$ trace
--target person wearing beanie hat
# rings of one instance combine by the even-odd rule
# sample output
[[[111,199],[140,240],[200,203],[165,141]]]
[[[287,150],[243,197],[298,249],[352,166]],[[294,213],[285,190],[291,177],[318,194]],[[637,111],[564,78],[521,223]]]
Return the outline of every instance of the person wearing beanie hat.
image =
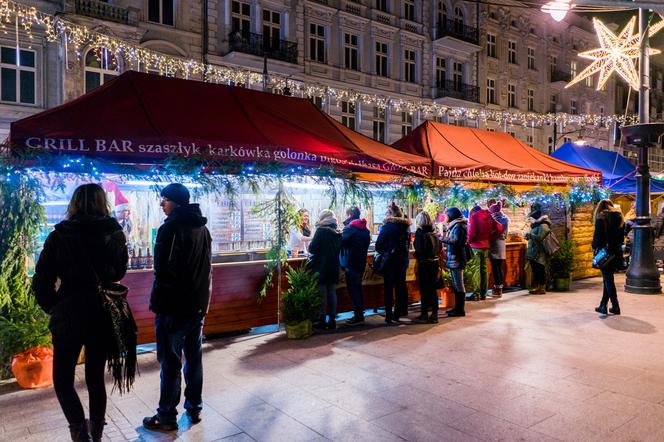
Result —
[[[469,254],[469,248],[467,242],[467,232],[468,220],[464,217],[459,209],[455,207],[446,209],[447,223],[446,235],[440,240],[446,247],[446,268],[450,271],[452,279],[453,289],[455,296],[455,305],[453,309],[446,311],[447,315],[451,317],[458,316],[465,316],[465,289],[463,281],[463,271],[466,266],[468,261],[472,258]]]
[[[499,201],[489,207],[489,211],[494,221],[502,226],[502,232],[498,233],[498,230],[495,230],[490,242],[490,247],[489,256],[493,274],[494,284],[491,294],[492,298],[500,298],[503,292],[504,274],[503,270],[506,259],[506,241],[510,220],[502,211],[502,205]]]
[[[322,300],[322,314],[320,320],[315,324],[318,329],[336,330],[336,314],[337,300],[336,287],[339,279],[340,265],[339,255],[341,246],[341,233],[337,230],[338,222],[333,212],[327,209],[320,212],[316,226],[316,230],[309,246],[309,258],[306,265],[313,272],[318,274],[318,287]],[[329,311],[329,321],[326,321],[326,315]]]
[[[543,243],[545,237],[551,233],[551,222],[548,216],[542,213],[542,207],[538,202],[531,205],[531,211],[529,215],[530,221],[530,230],[525,236],[528,241],[526,257],[530,264],[533,276],[533,284],[529,293],[532,294],[546,294],[546,269],[548,258]]]
[[[487,260],[489,255],[490,241],[493,233],[497,228],[496,224],[488,210],[484,209],[477,205],[475,205],[470,212],[468,230],[468,242],[479,262],[480,276],[480,283],[479,294],[476,293],[473,297],[474,300],[485,300],[488,289],[488,277]]]
[[[406,282],[406,275],[409,259],[410,235],[409,229],[410,221],[403,216],[403,211],[393,201],[387,209],[385,218],[375,245],[376,252],[383,255],[385,259],[380,270],[384,278],[385,316],[385,322],[389,324],[399,321],[399,317],[408,315],[408,296]],[[394,312],[392,309],[394,304]]]
[[[366,266],[367,256],[368,249],[371,241],[371,234],[367,227],[367,219],[360,219],[360,210],[356,207],[352,207],[345,212],[349,217],[344,223],[345,227],[343,228],[340,255],[340,264],[345,273],[346,287],[354,307],[354,317],[345,322],[348,325],[360,325],[364,323],[364,306],[363,297],[362,280]]]
[[[209,305],[211,284],[211,236],[206,226],[207,220],[202,214],[199,205],[189,203],[189,192],[183,184],[173,183],[162,189],[162,209],[167,216],[156,237],[154,252],[154,280],[149,308],[156,314],[155,321],[157,356],[161,369],[160,399],[156,415],[144,418],[143,425],[148,430],[173,431],[178,429],[177,416],[177,406],[180,401],[182,358],[184,354],[186,369],[184,373],[186,385],[184,407],[192,424],[201,421],[203,375],[202,362],[202,329]]]

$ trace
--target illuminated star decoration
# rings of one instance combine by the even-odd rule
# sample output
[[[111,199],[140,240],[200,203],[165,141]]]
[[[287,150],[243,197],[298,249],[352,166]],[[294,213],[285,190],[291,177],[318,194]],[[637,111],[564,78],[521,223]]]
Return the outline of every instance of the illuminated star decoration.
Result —
[[[616,35],[599,20],[593,17],[593,22],[601,48],[579,53],[579,57],[594,61],[564,87],[568,88],[599,72],[599,79],[596,90],[601,90],[614,71],[618,73],[633,89],[639,90],[640,81],[635,62],[639,57],[640,35],[637,33],[633,35],[636,17],[632,17],[628,24]],[[664,19],[650,26],[648,32],[651,37],[664,27]],[[661,50],[649,48],[649,55],[659,54]]]

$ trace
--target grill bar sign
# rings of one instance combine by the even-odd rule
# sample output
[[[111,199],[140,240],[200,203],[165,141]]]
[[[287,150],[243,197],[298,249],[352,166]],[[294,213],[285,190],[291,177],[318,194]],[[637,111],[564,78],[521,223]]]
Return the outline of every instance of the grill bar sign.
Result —
[[[174,141],[170,143],[155,143],[150,140],[141,140],[106,138],[66,138],[44,137],[27,137],[23,143],[29,149],[41,150],[72,154],[79,154],[140,162],[162,160],[170,156],[176,156],[185,158],[196,157],[243,162],[265,161],[280,162],[310,166],[334,166],[354,170],[395,173],[397,172],[412,173],[422,176],[430,176],[431,170],[429,166],[416,166],[400,165],[393,162],[380,160],[362,153],[319,153],[297,150],[282,146],[266,145],[232,145],[214,146],[208,143]]]

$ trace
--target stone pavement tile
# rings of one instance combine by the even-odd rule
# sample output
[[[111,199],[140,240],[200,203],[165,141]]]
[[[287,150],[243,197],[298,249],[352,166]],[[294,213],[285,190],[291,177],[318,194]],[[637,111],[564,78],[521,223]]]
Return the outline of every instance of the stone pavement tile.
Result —
[[[249,392],[239,388],[231,388],[215,392],[213,394],[206,396],[205,403],[219,413],[223,415],[228,412],[240,409],[263,404],[264,402],[261,398]]]
[[[292,390],[290,391],[282,391],[263,397],[264,401],[279,410],[294,418],[310,413],[316,410],[322,410],[332,406],[330,403],[311,393],[304,391]]]
[[[474,410],[459,403],[436,395],[427,389],[427,384],[417,384],[419,388],[411,386],[394,391],[390,390],[381,395],[389,400],[393,400],[398,399],[398,403],[406,407],[404,411],[408,411],[416,413],[444,423],[459,419],[474,413]]]
[[[489,400],[479,401],[474,407],[478,410],[484,413],[506,421],[524,428],[528,428],[556,414],[555,412],[539,406],[538,402],[533,399],[528,399],[529,396],[524,395],[506,401],[502,400],[496,401]]]
[[[193,442],[202,441],[210,441],[224,438],[242,433],[242,430],[225,418],[215,413],[207,412],[202,412],[203,421],[197,424],[193,425],[187,419],[180,419],[179,423],[180,427],[177,434],[180,440]]]
[[[343,382],[326,375],[303,367],[299,367],[296,369],[279,375],[279,379],[285,383],[289,384],[298,388],[307,390],[311,390],[328,387]]]
[[[642,400],[654,403],[659,403],[664,402],[664,385],[662,384],[644,377],[640,377],[630,382],[622,382],[615,385],[611,388],[611,391]]]
[[[610,441],[627,441],[631,442],[636,441],[660,441],[664,440],[664,426],[661,425],[664,420],[664,414],[660,411],[655,411],[651,412],[646,409],[636,417],[603,436],[603,440]]]
[[[664,405],[659,404],[655,404],[618,393],[607,391],[587,400],[588,403],[598,406],[602,406],[621,412],[635,416],[645,411],[650,412],[657,412],[664,416]]]
[[[218,439],[213,442],[221,442],[219,441],[228,442],[252,442],[255,440],[249,436],[245,433],[240,433],[235,435],[234,435],[226,437],[227,438],[219,439]]]
[[[449,424],[452,427],[486,441],[553,441],[558,440],[538,432],[529,430],[504,420],[493,417],[481,412],[478,412]]]
[[[12,442],[21,438],[31,435],[26,427],[22,427],[20,428],[15,428],[10,431],[5,431],[7,432],[0,433],[0,442]]]
[[[298,420],[321,435],[333,441],[345,441],[349,442],[366,441],[381,441],[379,442],[402,441],[400,437],[373,424],[359,418],[335,406],[322,409],[313,409],[308,413],[301,415]]]
[[[409,441],[416,442],[436,442],[443,441],[476,442],[482,440],[476,437],[460,431],[437,420],[409,410],[384,416],[374,421],[374,424]]]
[[[266,404],[261,404],[252,407],[233,411],[223,414],[227,419],[257,441],[306,441],[325,440],[322,436],[306,426],[271,406]]]
[[[313,393],[318,397],[334,405],[366,420],[372,420],[405,408],[398,403],[398,397],[395,395],[394,402],[386,400],[377,395],[360,391],[355,388],[348,386],[339,387],[335,386],[333,387],[317,390]],[[394,394],[397,395],[397,390]]]

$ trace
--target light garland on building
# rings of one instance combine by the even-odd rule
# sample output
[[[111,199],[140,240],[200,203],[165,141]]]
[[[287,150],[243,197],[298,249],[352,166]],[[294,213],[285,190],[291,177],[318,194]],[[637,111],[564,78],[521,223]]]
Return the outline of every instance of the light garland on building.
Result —
[[[108,50],[136,69],[156,71],[163,75],[188,79],[193,76],[207,82],[250,86],[263,83],[263,73],[238,68],[206,64],[193,60],[166,55],[142,47],[127,41],[93,31],[86,26],[73,23],[60,17],[54,17],[27,6],[8,0],[0,0],[0,29],[7,33],[9,24],[19,25],[33,39],[32,26],[44,27],[47,42],[62,42],[66,53],[72,49],[79,58],[83,49],[96,47]],[[267,86],[273,90],[293,89],[303,97],[319,97],[326,100],[358,102],[375,106],[381,109],[389,108],[396,112],[418,113],[424,117],[442,117],[488,121],[515,126],[530,127],[556,124],[582,126],[608,127],[615,123],[630,124],[636,121],[634,116],[584,114],[574,115],[562,113],[541,114],[532,112],[517,112],[470,107],[452,106],[420,100],[409,100],[359,92],[359,91],[298,80],[278,74],[270,73]]]
[[[638,33],[634,34],[634,28],[637,17],[632,17],[625,27],[618,34],[614,34],[605,24],[596,18],[592,18],[599,42],[601,47],[577,54],[579,57],[592,60],[591,64],[570,81],[565,87],[568,88],[599,72],[599,78],[596,89],[601,91],[613,72],[617,73],[635,90],[639,90],[640,81],[634,61],[639,58],[641,37]],[[664,27],[664,19],[655,24],[648,27],[648,35],[652,37]],[[662,52],[658,49],[649,48],[649,54],[654,55]]]

